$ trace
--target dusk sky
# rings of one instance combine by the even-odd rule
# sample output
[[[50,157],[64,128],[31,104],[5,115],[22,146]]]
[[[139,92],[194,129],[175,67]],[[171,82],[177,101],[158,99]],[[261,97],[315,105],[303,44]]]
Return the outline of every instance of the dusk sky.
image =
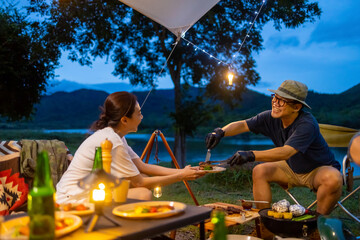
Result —
[[[321,93],[340,93],[359,83],[360,73],[360,16],[357,12],[360,8],[360,0],[320,0],[319,5],[323,12],[320,19],[313,23],[306,24],[296,29],[284,29],[277,31],[273,28],[272,23],[268,24],[263,31],[264,45],[265,49],[255,56],[257,63],[257,70],[261,76],[261,80],[255,87],[250,85],[250,88],[259,92],[270,94],[267,89],[275,89],[286,79],[298,80],[308,85],[309,89]],[[64,79],[81,83],[123,82],[111,74],[114,66],[111,60],[99,59],[94,62],[92,67],[81,66],[66,59],[66,54],[64,54],[61,61],[62,67],[56,70],[57,80]],[[173,88],[171,80],[157,79],[159,88]],[[220,59],[226,62],[230,62],[225,59]],[[216,53],[208,52],[212,54],[216,56]]]

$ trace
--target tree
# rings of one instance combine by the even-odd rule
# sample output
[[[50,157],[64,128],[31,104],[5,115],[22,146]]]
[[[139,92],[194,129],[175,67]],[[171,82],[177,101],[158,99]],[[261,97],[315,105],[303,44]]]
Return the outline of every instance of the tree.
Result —
[[[62,49],[70,51],[70,58],[83,64],[91,64],[91,58],[108,56],[114,61],[116,65],[113,73],[121,79],[129,79],[133,85],[155,85],[160,71],[177,39],[174,35],[162,26],[119,2],[106,0],[102,1],[68,0],[55,2],[51,5],[46,5],[46,1],[32,0],[32,11],[42,12],[49,15],[49,26]],[[189,86],[206,87],[204,94],[214,100],[221,99],[232,105],[241,98],[241,94],[249,84],[255,85],[261,79],[255,69],[256,65],[252,55],[262,50],[262,41],[261,32],[264,25],[272,20],[276,29],[280,30],[282,26],[293,28],[297,27],[306,22],[311,22],[320,16],[321,12],[316,2],[312,3],[308,0],[298,0],[294,1],[280,0],[267,2],[237,57],[233,59],[231,66],[236,72],[233,88],[228,87],[225,78],[229,66],[220,64],[207,56],[196,51],[182,40],[178,43],[161,76],[169,75],[174,85],[175,105],[174,111],[171,115],[174,120],[175,132],[175,155],[183,167],[185,160],[185,136],[195,130],[208,116],[204,117],[204,112],[211,112],[209,102],[201,98],[201,94],[190,100],[186,90]],[[254,13],[262,3],[258,0],[222,0],[212,9],[186,33],[186,38],[200,47],[222,59],[232,59],[232,55],[239,49],[239,42],[246,36],[249,24],[255,17]],[[189,124],[188,116],[199,120]]]
[[[0,116],[5,117],[9,120],[19,120],[23,118],[30,118],[33,112],[33,106],[40,101],[41,94],[44,92],[47,80],[53,75],[53,71],[58,59],[60,56],[60,52],[57,46],[51,45],[51,41],[45,38],[44,29],[37,23],[31,23],[27,21],[23,15],[19,13],[15,8],[0,8],[0,107]]]

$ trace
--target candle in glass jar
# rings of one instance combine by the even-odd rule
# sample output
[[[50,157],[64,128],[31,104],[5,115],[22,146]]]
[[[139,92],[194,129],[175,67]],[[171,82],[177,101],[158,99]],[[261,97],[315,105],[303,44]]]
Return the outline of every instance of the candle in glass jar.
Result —
[[[160,186],[159,186],[155,188],[154,189],[153,193],[154,197],[158,198],[162,196],[162,190]]]
[[[99,189],[94,189],[92,195],[93,200],[96,201],[104,201],[105,197],[105,185],[101,183],[99,185]]]

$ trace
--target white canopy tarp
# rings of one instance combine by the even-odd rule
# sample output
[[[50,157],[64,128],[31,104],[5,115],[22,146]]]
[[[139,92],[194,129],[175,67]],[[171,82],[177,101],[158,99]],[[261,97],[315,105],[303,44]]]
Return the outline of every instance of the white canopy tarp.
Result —
[[[178,37],[181,36],[207,12],[215,5],[221,0],[119,0],[130,7],[134,9],[158,23],[164,26]]]

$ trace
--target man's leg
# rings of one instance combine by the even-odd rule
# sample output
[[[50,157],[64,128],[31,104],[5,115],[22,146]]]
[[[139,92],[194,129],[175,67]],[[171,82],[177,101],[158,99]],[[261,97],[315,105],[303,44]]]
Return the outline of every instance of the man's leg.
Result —
[[[272,200],[272,197],[270,185],[271,182],[276,182],[283,186],[287,186],[287,178],[284,172],[281,170],[276,162],[272,162],[266,163],[259,164],[254,167],[252,176],[253,178],[253,190],[254,200],[268,201],[268,204],[256,204],[257,208],[261,209],[270,207],[270,204]],[[267,230],[265,226],[260,222],[258,226],[260,231],[257,230],[257,236],[261,238],[266,240],[270,240],[274,239],[274,234]]]
[[[314,188],[317,189],[317,212],[324,215],[329,215],[335,205],[341,196],[342,192],[342,178],[340,172],[336,169],[330,166],[324,166],[319,169],[316,174],[314,178]]]
[[[283,171],[279,168],[277,162],[271,162],[259,164],[254,167],[252,176],[253,180],[253,190],[254,200],[263,201],[268,201],[270,204],[256,204],[257,208],[261,209],[270,207],[270,205],[272,198],[271,190],[270,185],[271,182],[275,182],[283,186],[287,186],[288,181],[287,177]]]

